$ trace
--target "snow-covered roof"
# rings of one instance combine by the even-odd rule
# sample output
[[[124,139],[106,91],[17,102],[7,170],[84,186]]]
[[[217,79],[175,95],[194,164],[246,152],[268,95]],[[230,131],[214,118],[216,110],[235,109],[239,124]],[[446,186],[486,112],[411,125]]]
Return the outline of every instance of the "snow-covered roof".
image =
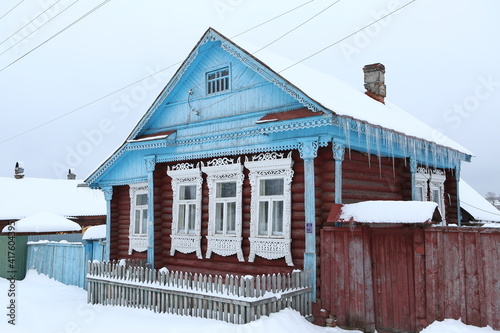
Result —
[[[106,239],[106,225],[98,225],[96,226],[92,226],[87,229],[84,234],[82,238],[84,240],[85,240]]]
[[[480,221],[496,222],[500,222],[500,211],[497,209],[465,181],[461,178],[459,186],[459,192],[460,202],[461,208],[465,209],[475,220]]]
[[[351,204],[333,205],[332,210],[328,219],[329,222],[346,222],[369,223],[429,223],[434,222],[433,218],[438,205],[434,202],[412,201],[375,201],[367,201]]]
[[[81,226],[77,223],[50,212],[40,212],[19,220],[10,225],[4,227],[2,231],[4,233],[10,232],[23,233],[37,233],[60,232],[70,232],[81,231]]]
[[[79,187],[83,180],[64,180],[54,179],[32,178],[15,179],[15,178],[0,177],[0,200],[1,204],[0,213],[0,219],[18,219],[30,216],[41,211],[48,211],[61,216],[71,217],[78,216],[87,216],[106,215],[106,203],[102,191],[97,190],[93,190],[87,187]]]
[[[329,75],[273,53],[266,50],[262,50],[255,54],[256,58],[268,66],[311,98],[336,114],[385,128],[407,136],[422,139],[429,142],[433,142],[441,146],[447,147],[472,156],[472,152],[395,105],[387,101],[383,104],[367,96],[364,92],[348,84]],[[238,41],[238,45],[251,53],[256,47],[244,41]]]

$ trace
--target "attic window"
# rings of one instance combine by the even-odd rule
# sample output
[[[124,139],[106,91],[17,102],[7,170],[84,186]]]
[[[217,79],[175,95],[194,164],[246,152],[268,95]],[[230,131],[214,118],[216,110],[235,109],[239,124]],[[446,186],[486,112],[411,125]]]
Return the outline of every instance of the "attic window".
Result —
[[[224,91],[229,90],[230,85],[229,76],[230,71],[228,66],[223,68],[213,71],[206,73],[206,87],[207,94],[212,94]]]

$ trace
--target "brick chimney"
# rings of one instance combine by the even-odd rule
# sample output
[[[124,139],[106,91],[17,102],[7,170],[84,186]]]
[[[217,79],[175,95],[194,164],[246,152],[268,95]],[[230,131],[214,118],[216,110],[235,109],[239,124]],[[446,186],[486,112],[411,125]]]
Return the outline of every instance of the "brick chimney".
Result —
[[[384,100],[386,96],[385,73],[385,65],[378,63],[363,66],[364,78],[364,86],[366,90],[365,94],[378,101],[385,104]]]
[[[72,169],[69,169],[68,172],[67,176],[67,180],[75,180],[76,178],[76,174],[74,174]]]
[[[23,162],[16,162],[15,168],[15,172],[14,177],[17,179],[23,179],[25,175],[24,176],[24,171]]]

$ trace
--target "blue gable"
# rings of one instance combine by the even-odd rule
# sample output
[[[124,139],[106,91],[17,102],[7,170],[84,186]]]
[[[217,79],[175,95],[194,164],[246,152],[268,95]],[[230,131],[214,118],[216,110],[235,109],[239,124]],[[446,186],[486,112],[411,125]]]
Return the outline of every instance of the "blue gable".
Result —
[[[205,34],[121,147],[85,181],[92,187],[125,184],[144,181],[147,175],[145,160],[147,156],[154,155],[157,162],[162,162],[251,153],[274,150],[297,149],[299,145],[298,139],[313,138],[323,147],[334,139],[345,144],[349,148],[381,156],[404,157],[413,156],[419,163],[444,168],[456,168],[462,160],[469,160],[470,156],[458,151],[441,146],[345,116],[339,116],[309,96],[258,60],[214,30],[210,28]],[[209,73],[216,73],[213,77],[228,74],[222,88],[208,87]],[[285,114],[281,120],[269,118],[269,114]],[[300,116],[286,113],[304,109]]]

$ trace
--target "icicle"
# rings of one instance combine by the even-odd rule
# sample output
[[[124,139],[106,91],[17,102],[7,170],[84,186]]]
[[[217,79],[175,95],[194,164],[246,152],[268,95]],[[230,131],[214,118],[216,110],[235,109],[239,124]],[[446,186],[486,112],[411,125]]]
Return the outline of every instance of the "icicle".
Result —
[[[381,179],[382,175],[381,158],[380,139],[379,129],[375,128],[375,134],[374,136],[376,147],[377,156],[379,168],[379,176]]]
[[[371,167],[371,151],[370,153],[371,145],[371,140],[370,135],[371,135],[370,131],[370,127],[369,126],[365,124],[366,142],[367,151],[368,155],[368,164],[370,169]]]

